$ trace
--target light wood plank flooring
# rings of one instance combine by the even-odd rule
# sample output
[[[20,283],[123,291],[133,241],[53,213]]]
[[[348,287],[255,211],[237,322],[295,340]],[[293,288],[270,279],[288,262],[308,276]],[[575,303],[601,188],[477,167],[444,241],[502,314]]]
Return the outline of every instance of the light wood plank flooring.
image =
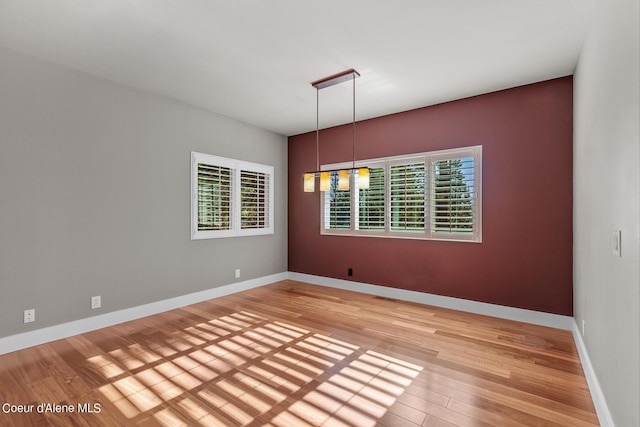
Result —
[[[290,281],[285,281],[0,356],[0,426],[237,426],[477,426],[594,426],[599,424],[570,332]]]

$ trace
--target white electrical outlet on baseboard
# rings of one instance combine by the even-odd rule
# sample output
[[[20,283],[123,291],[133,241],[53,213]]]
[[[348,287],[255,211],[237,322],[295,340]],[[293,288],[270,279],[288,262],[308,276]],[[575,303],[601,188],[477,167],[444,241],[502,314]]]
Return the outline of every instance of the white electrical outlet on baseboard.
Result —
[[[96,309],[101,307],[101,296],[95,296],[91,297],[91,309]]]
[[[240,269],[236,269],[235,272],[235,278],[240,278]]]

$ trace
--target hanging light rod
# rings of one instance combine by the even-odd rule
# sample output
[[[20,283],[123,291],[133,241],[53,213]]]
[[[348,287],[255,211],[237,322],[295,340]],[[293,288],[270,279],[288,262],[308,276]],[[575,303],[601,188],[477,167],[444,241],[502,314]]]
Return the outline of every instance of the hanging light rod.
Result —
[[[349,190],[350,174],[357,177],[358,187],[363,190],[369,189],[369,179],[370,173],[369,168],[365,167],[355,168],[355,127],[356,123],[355,118],[355,79],[361,75],[354,69],[347,70],[310,83],[316,90],[316,171],[305,173],[303,177],[304,192],[314,192],[315,188],[315,178],[320,178],[320,191],[330,191],[330,184],[331,174],[334,173],[338,175],[338,190]],[[319,90],[325,88],[342,83],[353,80],[353,119],[352,126],[353,130],[352,149],[352,167],[349,169],[345,169],[329,171],[319,171]]]
[[[312,86],[317,89],[321,89],[352,80],[361,76],[355,69],[350,69],[345,71],[329,76],[311,83]]]

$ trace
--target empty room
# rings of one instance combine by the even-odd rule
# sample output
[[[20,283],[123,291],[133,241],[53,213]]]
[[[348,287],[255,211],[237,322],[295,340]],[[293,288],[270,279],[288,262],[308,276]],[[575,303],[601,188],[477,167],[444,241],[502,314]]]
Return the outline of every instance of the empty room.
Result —
[[[201,1],[0,0],[0,426],[437,426],[573,426],[640,427],[640,6],[637,0],[433,1]]]

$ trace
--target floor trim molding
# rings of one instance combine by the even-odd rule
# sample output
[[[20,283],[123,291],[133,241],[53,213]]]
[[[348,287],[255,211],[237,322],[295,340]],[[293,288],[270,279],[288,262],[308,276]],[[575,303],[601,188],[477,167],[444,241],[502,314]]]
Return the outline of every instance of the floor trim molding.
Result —
[[[592,364],[591,363],[584,341],[576,321],[574,318],[571,331],[573,335],[587,382],[601,427],[615,427],[613,420]]]
[[[222,296],[254,288],[287,279],[288,273],[285,272],[221,286],[202,291],[155,302],[73,321],[18,334],[0,338],[0,354],[4,354],[52,341],[80,334],[159,313]]]
[[[573,317],[553,314],[474,301],[419,292],[363,283],[293,272],[288,272],[288,279],[364,293],[419,303],[506,319],[567,330],[572,330],[572,326],[575,322]]]

